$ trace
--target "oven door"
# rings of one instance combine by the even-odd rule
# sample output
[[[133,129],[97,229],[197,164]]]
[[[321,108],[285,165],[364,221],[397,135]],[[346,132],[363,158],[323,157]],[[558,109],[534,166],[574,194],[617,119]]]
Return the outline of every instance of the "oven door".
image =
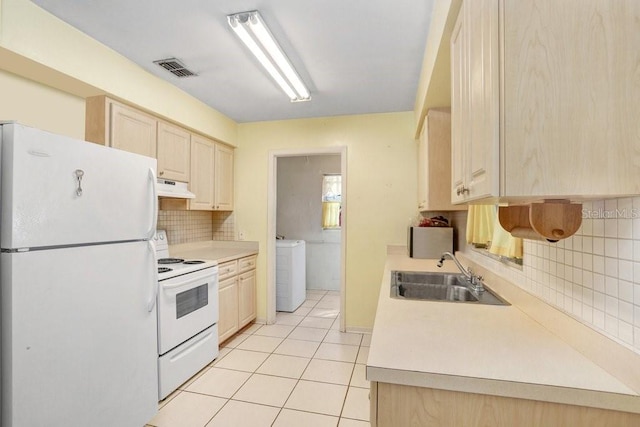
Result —
[[[217,267],[213,267],[164,280],[159,283],[160,290],[158,296],[158,340],[159,354],[162,355],[214,324],[218,322],[218,280]]]

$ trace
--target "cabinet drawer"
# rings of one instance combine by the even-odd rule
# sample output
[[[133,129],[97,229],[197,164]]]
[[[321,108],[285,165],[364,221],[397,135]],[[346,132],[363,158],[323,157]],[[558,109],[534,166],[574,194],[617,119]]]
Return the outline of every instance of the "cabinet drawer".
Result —
[[[236,260],[227,262],[218,265],[218,274],[219,282],[229,277],[237,275],[238,269],[238,264]]]
[[[233,276],[226,279],[222,280],[219,281],[219,290],[221,290],[230,286],[233,286],[237,281],[237,277]]]
[[[238,260],[238,267],[239,273],[242,273],[256,268],[256,263],[257,257],[258,256],[254,255],[253,256],[245,257]]]

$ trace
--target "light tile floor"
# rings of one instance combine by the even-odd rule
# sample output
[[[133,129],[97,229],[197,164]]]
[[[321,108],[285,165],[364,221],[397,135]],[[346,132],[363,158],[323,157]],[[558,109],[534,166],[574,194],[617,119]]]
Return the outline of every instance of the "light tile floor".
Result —
[[[253,324],[223,344],[218,358],[160,403],[162,409],[147,425],[157,427],[326,427],[369,427],[369,383],[365,377],[365,366],[371,335],[339,332],[339,293],[332,291],[307,291],[307,300],[294,313],[277,313],[276,325]]]

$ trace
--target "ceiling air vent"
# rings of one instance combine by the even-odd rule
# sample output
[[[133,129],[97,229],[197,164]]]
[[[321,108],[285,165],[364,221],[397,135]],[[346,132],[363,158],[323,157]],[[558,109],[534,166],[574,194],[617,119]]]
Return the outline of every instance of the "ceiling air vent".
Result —
[[[186,68],[178,59],[174,58],[165,59],[154,61],[152,61],[181,79],[183,77],[197,76],[197,74]]]

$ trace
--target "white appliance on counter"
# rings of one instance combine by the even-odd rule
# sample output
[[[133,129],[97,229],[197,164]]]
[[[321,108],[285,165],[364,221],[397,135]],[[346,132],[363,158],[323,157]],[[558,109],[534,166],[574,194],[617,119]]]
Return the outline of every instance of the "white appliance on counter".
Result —
[[[50,426],[124,426],[141,427],[157,413],[157,325],[156,310],[157,278],[155,249],[151,240],[156,227],[157,209],[155,159],[57,135],[13,123],[1,123],[0,128],[0,193],[1,385],[1,418],[3,427]]]
[[[306,242],[303,240],[276,240],[276,311],[294,312],[306,299]]]
[[[169,257],[167,234],[165,230],[158,230],[154,238],[158,259],[159,290],[158,297],[158,339],[159,399],[162,400],[218,356],[219,352],[218,341],[218,269],[216,261],[200,260],[188,260]]]

